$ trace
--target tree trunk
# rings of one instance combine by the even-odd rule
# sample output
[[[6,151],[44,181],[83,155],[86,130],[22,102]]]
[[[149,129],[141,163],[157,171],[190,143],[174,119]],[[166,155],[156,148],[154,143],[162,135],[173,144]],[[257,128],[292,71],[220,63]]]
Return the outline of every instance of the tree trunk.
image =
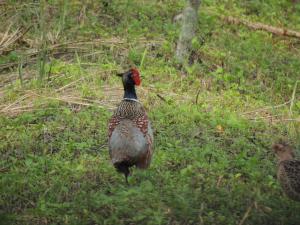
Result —
[[[176,53],[176,57],[179,63],[182,65],[186,63],[189,57],[191,48],[191,42],[194,37],[195,37],[197,28],[198,15],[198,11],[200,4],[200,0],[188,0],[188,6],[185,8],[180,17],[182,18],[182,26],[181,31],[177,45]]]

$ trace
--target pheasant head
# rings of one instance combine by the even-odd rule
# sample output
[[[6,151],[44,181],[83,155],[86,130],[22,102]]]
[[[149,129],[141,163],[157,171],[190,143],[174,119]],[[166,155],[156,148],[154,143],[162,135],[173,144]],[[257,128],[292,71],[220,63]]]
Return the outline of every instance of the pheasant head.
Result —
[[[295,156],[293,149],[286,143],[284,142],[279,142],[281,143],[274,144],[272,147],[273,150],[275,154],[279,160],[280,161],[289,160],[294,158]]]
[[[123,73],[117,74],[117,76],[122,77],[122,81],[124,89],[124,98],[131,99],[137,99],[136,91],[135,90],[135,86],[137,86],[141,84],[141,80],[139,71],[135,68],[133,68]]]

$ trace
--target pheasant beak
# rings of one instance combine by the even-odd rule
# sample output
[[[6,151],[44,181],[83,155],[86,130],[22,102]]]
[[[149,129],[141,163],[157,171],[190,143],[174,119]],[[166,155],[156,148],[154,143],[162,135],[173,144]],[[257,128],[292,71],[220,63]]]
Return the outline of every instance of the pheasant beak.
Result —
[[[131,70],[128,71],[124,73],[117,73],[116,75],[120,77],[123,77],[124,75],[128,76],[131,72]]]

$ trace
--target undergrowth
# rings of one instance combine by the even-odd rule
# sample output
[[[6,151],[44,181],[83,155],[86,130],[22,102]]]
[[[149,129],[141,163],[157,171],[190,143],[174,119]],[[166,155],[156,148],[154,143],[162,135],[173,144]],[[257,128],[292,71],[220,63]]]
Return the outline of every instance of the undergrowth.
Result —
[[[273,142],[281,138],[288,140],[296,149],[300,149],[300,126],[299,75],[300,65],[299,40],[275,36],[262,31],[254,31],[242,26],[225,24],[221,16],[231,15],[276,26],[299,30],[299,4],[291,1],[202,1],[199,13],[199,27],[197,37],[193,41],[193,64],[179,71],[174,56],[180,26],[171,20],[186,6],[184,1],[98,1],[44,1],[42,3],[7,1],[1,9],[1,36],[9,26],[8,34],[22,26],[30,28],[23,38],[5,48],[0,56],[0,154],[0,224],[273,224],[296,225],[300,219],[300,204],[289,199],[285,196],[276,179],[276,160],[270,148]],[[107,121],[123,95],[120,80],[113,74],[137,65],[142,75],[142,86],[136,90],[147,111],[154,127],[155,151],[150,168],[144,171],[134,170],[127,187],[122,176],[116,172],[110,162],[107,146]]]

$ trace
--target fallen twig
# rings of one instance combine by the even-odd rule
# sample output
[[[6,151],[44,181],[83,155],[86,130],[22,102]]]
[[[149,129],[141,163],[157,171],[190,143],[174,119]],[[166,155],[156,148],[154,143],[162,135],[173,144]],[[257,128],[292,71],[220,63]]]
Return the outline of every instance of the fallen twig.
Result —
[[[241,115],[244,115],[258,112],[265,111],[269,109],[279,108],[288,104],[292,101],[290,100],[286,102],[279,105],[274,106],[270,106],[258,109],[255,110],[242,113]]]
[[[285,116],[283,115],[285,114],[281,114],[277,115],[273,115],[267,116],[258,117],[250,118],[250,120],[263,119],[270,119],[278,117],[282,116],[281,117]]]
[[[196,97],[195,104],[197,105],[198,104],[198,100],[201,89],[200,87],[197,92]]]
[[[12,22],[7,28],[5,32],[2,36],[2,38],[0,42],[0,46],[7,40],[9,31],[12,25]]]
[[[218,178],[216,186],[218,189],[220,185],[223,178],[223,175],[220,175]]]
[[[11,107],[17,104],[25,99],[30,96],[30,94],[26,94],[22,96],[14,102],[2,109],[0,112],[2,112],[6,111]]]
[[[292,109],[294,104],[295,97],[297,88],[297,83],[298,85],[299,80],[297,80],[294,87],[291,100],[290,99],[291,104],[290,102],[290,108],[289,109],[290,115],[294,114],[292,113]]]
[[[222,17],[225,22],[232,24],[241,24],[246,26],[254,30],[261,30],[269,32],[276,35],[292,37],[296,38],[300,38],[300,32],[284,28],[280,28],[272,26],[257,22],[255,23],[247,21],[243,19],[241,19],[235,18],[231,16],[226,16],[228,17]]]
[[[288,121],[293,122],[300,122],[300,118],[298,119],[286,118],[288,119],[273,119],[272,121],[273,123],[278,122]],[[253,118],[249,120],[253,120],[255,122],[266,118],[262,117],[258,117],[260,118]]]
[[[4,51],[11,45],[21,38],[30,30],[31,26],[30,26],[26,28],[18,28],[13,34],[9,35],[7,34],[8,30],[6,32],[0,43],[0,53]],[[9,28],[7,29],[10,29],[10,25]]]
[[[247,209],[242,219],[239,223],[238,225],[243,225],[247,218],[248,218],[251,211],[253,207],[253,202]]]
[[[162,100],[162,101],[167,102],[167,101],[164,97],[157,93],[156,95]]]
[[[86,106],[96,106],[102,108],[103,108],[102,106],[88,103],[84,102],[74,101],[71,99],[62,98],[56,97],[52,97],[40,95],[35,93],[35,95],[36,95],[43,98],[48,99],[50,99],[60,101],[71,104],[81,105]]]
[[[4,173],[9,171],[9,168],[5,167],[7,168],[0,168],[0,173]]]
[[[66,85],[56,90],[56,92],[59,92],[68,88],[71,86],[72,86],[76,83],[84,79],[83,77],[82,77],[78,79],[74,81],[73,81]]]

